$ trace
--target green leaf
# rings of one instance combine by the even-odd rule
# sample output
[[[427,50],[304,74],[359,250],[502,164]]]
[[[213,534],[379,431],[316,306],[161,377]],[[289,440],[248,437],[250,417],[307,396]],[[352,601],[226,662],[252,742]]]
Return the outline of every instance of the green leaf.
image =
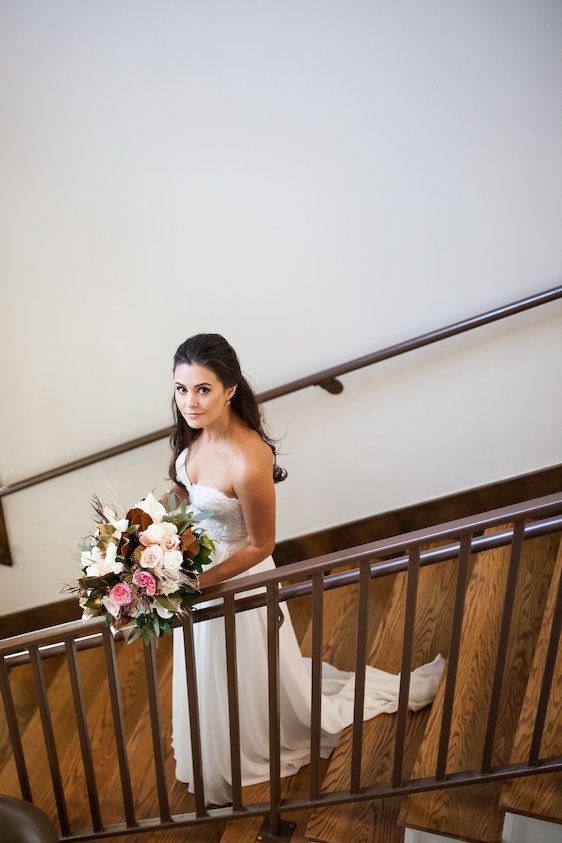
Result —
[[[135,640],[141,635],[141,630],[137,628],[129,637],[127,641],[128,644],[132,643]]]
[[[103,579],[99,577],[89,576],[85,576],[80,579],[80,584],[87,588],[93,588],[99,586],[104,585]]]
[[[153,625],[156,636],[160,636],[160,628],[159,617],[157,613],[153,611],[152,615]]]
[[[100,607],[101,608],[99,599],[99,595],[92,593],[88,598],[83,605],[89,608],[96,608]]]

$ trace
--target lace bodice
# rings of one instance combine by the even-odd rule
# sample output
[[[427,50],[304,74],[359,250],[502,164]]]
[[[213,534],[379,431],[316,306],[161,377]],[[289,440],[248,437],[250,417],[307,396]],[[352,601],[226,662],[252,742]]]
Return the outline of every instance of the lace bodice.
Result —
[[[176,473],[178,478],[188,490],[190,498],[191,507],[195,513],[202,512],[212,512],[213,516],[201,522],[201,526],[205,528],[212,539],[231,543],[238,542],[248,537],[240,502],[237,498],[230,497],[223,492],[213,487],[190,482],[185,465],[188,450],[187,446],[178,456],[176,463]]]

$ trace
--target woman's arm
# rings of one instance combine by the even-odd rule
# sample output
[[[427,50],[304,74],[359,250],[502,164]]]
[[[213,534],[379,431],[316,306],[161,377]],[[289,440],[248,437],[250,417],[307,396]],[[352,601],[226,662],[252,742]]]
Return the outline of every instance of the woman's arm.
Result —
[[[248,544],[236,551],[225,560],[200,574],[199,583],[201,589],[209,587],[239,574],[260,562],[273,552],[275,545],[275,490],[272,473],[270,449],[268,454],[261,450],[242,463],[236,476],[233,480],[233,487],[240,502],[249,538]]]

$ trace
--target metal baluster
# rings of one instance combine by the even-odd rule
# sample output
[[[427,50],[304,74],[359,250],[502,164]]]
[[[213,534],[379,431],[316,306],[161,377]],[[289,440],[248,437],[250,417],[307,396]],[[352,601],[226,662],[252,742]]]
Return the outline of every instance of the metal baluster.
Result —
[[[451,719],[457,678],[458,664],[463,622],[465,601],[468,577],[468,566],[472,537],[472,533],[461,536],[460,543],[460,549],[457,573],[456,588],[445,686],[436,772],[436,779],[442,781],[445,777],[451,726]]]
[[[557,654],[562,630],[562,574],[558,584],[556,601],[553,616],[542,681],[530,750],[529,765],[534,766],[538,764],[544,725],[549,702],[549,697],[557,658]]]
[[[10,685],[8,670],[3,656],[0,660],[0,690],[2,694],[8,728],[18,776],[22,799],[32,802],[32,795],[21,739],[14,703]]]
[[[268,679],[269,713],[270,774],[270,796],[271,808],[269,818],[269,834],[278,835],[280,828],[280,818],[278,810],[280,802],[280,699],[279,676],[279,660],[278,653],[279,647],[278,604],[278,587],[276,582],[267,584],[267,622],[268,644]]]
[[[352,763],[350,787],[351,793],[360,793],[364,707],[365,683],[366,672],[367,646],[368,606],[371,560],[366,560],[360,563],[360,575],[358,589],[358,609],[357,622],[354,702],[352,748]]]
[[[28,648],[32,672],[37,696],[45,743],[55,799],[61,830],[63,836],[70,836],[71,832],[58,758],[50,713],[45,680],[39,653],[37,646],[30,645]]]
[[[490,773],[492,765],[495,734],[509,639],[509,635],[517,584],[518,573],[524,536],[524,521],[520,520],[514,523],[514,532],[507,578],[498,646],[484,742],[483,759],[481,769],[482,773]]]
[[[119,768],[125,815],[127,827],[136,826],[134,806],[130,776],[126,742],[124,721],[116,659],[115,646],[113,636],[108,627],[102,629],[102,634],[113,720]]]
[[[162,736],[162,732],[158,694],[158,686],[155,641],[152,637],[148,646],[144,646],[145,665],[153,747],[160,816],[162,822],[167,822],[171,820],[168,797],[165,767],[165,756]]]
[[[81,752],[91,814],[93,831],[102,831],[103,827],[94,770],[90,740],[86,717],[84,700],[78,665],[76,643],[74,639],[65,641],[65,651],[79,736]]]
[[[323,572],[312,574],[312,666],[311,689],[311,752],[310,775],[310,799],[317,799],[319,795],[319,775],[321,740],[321,712],[322,690],[322,646],[323,624]]]
[[[229,707],[229,719],[232,787],[233,795],[233,811],[242,811],[241,772],[238,679],[237,672],[236,641],[235,608],[234,595],[229,594],[224,597],[225,615],[225,638],[227,669]]]
[[[188,696],[191,742],[196,809],[196,814],[199,817],[206,814],[202,765],[201,740],[197,683],[197,674],[194,644],[193,615],[192,610],[188,610],[187,614],[181,617],[183,632],[185,665]]]
[[[409,561],[407,575],[407,589],[403,641],[402,662],[400,680],[398,708],[396,723],[396,735],[392,779],[392,787],[399,788],[402,784],[403,757],[407,714],[409,699],[411,659],[413,644],[413,638],[415,623],[417,592],[420,562],[420,550],[418,545],[409,550]]]

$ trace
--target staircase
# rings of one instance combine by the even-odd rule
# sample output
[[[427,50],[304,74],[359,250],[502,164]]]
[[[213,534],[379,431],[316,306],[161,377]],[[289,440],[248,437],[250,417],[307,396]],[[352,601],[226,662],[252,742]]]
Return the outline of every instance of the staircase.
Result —
[[[501,782],[294,812],[285,816],[297,825],[291,841],[395,843],[402,840],[405,826],[485,843],[500,843],[504,810],[562,821],[562,774],[544,774]],[[537,701],[562,567],[559,533],[524,542],[515,600],[492,764],[523,759],[529,753],[531,713]],[[503,547],[470,556],[455,702],[452,712],[447,772],[479,768],[506,581],[509,569],[510,547]],[[142,644],[115,643],[136,820],[159,815]],[[111,709],[102,647],[79,651],[78,656],[103,824],[123,822],[123,803],[115,745]],[[66,660],[61,655],[42,661],[71,830],[92,826]],[[455,559],[420,568],[411,668],[449,651],[459,561]],[[369,588],[368,663],[394,673],[400,672],[406,591],[406,573],[371,580]],[[59,826],[30,664],[10,669],[10,681],[30,778],[33,800]],[[357,585],[324,592],[323,659],[346,671],[355,669]],[[434,775],[444,692],[444,680],[432,707],[408,713],[404,760],[404,778]],[[159,697],[170,811],[177,814],[195,810],[195,801],[184,783],[175,780],[170,744],[171,724],[172,638],[166,635],[156,646]],[[362,786],[390,781],[397,716],[382,714],[363,723]],[[230,843],[256,840],[263,819],[249,818],[117,838],[121,841],[190,841]],[[319,759],[322,793],[349,788],[351,764],[351,728],[344,731],[340,743],[329,759]],[[562,699],[561,654],[557,655],[552,704],[547,712],[542,750],[562,754],[560,716]],[[5,719],[0,717],[0,793],[21,796]],[[288,603],[304,654],[310,656],[312,634],[308,598]],[[308,795],[310,769],[307,765],[295,775],[281,780],[283,798]],[[244,805],[269,801],[269,783],[242,789]]]

